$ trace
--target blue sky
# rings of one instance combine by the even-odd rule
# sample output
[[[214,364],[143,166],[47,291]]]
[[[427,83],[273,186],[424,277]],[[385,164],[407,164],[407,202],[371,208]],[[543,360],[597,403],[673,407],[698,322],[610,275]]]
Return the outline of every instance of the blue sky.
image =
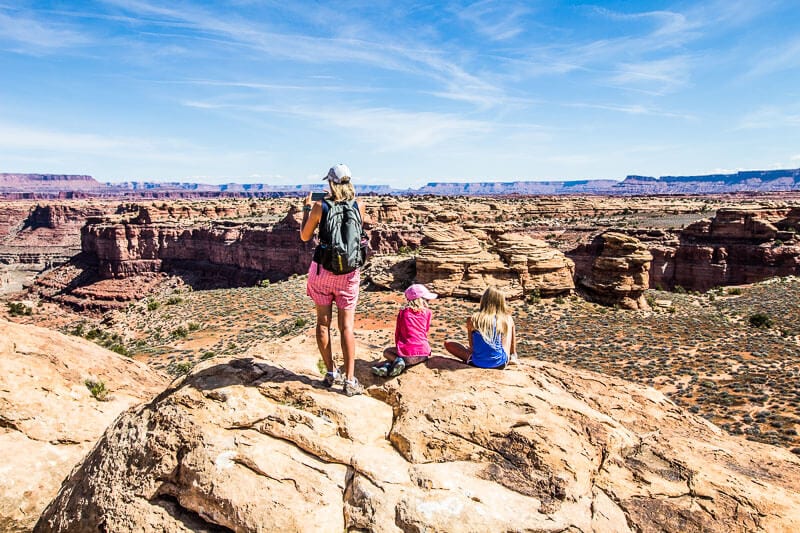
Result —
[[[141,180],[294,184],[317,180],[337,161],[350,165],[357,183],[418,186],[430,181],[475,181],[621,179],[627,174],[680,175],[740,170],[800,167],[800,2],[793,0],[682,2],[623,1],[587,3],[541,1],[417,2],[385,1],[321,2],[234,0],[226,2],[126,0],[54,1],[0,0],[0,172],[89,173],[101,181]]]

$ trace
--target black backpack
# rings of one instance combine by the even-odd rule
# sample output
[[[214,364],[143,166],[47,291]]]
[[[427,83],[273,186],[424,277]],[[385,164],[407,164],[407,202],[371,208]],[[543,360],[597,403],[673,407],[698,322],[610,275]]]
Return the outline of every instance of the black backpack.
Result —
[[[315,250],[314,261],[327,270],[337,275],[350,273],[362,266],[366,260],[367,240],[363,227],[360,211],[355,200],[335,202],[326,198],[322,203],[323,212],[319,229],[319,237],[320,243]]]

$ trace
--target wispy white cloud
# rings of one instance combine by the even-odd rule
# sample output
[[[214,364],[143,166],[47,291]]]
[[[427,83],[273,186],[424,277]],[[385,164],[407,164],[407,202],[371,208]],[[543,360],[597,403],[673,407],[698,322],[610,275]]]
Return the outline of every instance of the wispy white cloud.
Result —
[[[665,111],[639,104],[624,105],[614,104],[599,104],[576,102],[561,104],[566,107],[589,108],[622,113],[632,115],[645,115],[692,120],[696,118],[694,115],[687,113],[678,113]]]
[[[522,33],[525,28],[522,18],[531,12],[528,7],[511,2],[498,2],[494,0],[481,0],[465,6],[453,6],[459,19],[468,23],[481,35],[493,41],[502,41],[510,39]]]
[[[88,37],[61,24],[40,20],[29,15],[11,11],[10,14],[0,12],[0,44],[5,40],[14,52],[35,55],[51,52],[57,50],[84,45],[91,41]]]
[[[162,17],[165,24],[176,24],[189,27],[199,32],[224,38],[228,43],[249,48],[273,58],[294,60],[306,63],[333,64],[361,64],[373,68],[409,74],[441,84],[444,90],[429,92],[440,97],[474,104],[483,107],[497,105],[502,102],[505,95],[504,90],[480,75],[468,72],[463,66],[452,61],[440,50],[422,43],[404,43],[373,28],[370,39],[351,37],[360,34],[348,32],[344,35],[334,35],[320,37],[304,34],[277,32],[248,21],[229,17],[221,17],[214,13],[186,5],[173,9],[138,0],[103,0],[109,4],[141,15]]]
[[[737,130],[760,129],[782,128],[789,127],[800,127],[800,112],[796,109],[784,109],[773,106],[765,106],[744,115],[739,121],[735,128]]]
[[[618,65],[617,71],[609,80],[611,84],[631,88],[658,95],[672,92],[687,85],[690,79],[691,59],[685,56],[674,56],[669,58],[633,63],[622,63]]]
[[[793,69],[800,69],[800,37],[796,37],[787,42],[785,41],[778,44],[765,50],[756,57],[755,64],[748,73],[748,76],[757,77]]]
[[[251,119],[253,113],[276,114],[291,116],[304,120],[318,128],[335,130],[338,135],[352,135],[357,141],[373,145],[379,151],[387,152],[418,148],[427,148],[456,139],[485,135],[493,130],[494,126],[490,123],[482,121],[462,118],[456,115],[431,112],[412,112],[380,107],[368,108],[343,108],[329,109],[292,106],[232,104],[190,100],[182,102],[184,106],[198,109],[209,110],[236,111],[243,114],[247,119]]]

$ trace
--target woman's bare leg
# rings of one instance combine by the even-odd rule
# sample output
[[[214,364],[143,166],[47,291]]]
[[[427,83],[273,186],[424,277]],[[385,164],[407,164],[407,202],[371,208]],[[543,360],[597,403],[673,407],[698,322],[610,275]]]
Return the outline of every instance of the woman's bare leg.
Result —
[[[354,321],[355,319],[355,309],[337,309],[337,316],[341,337],[341,346],[344,358],[346,377],[351,382],[354,376],[355,352]]]
[[[316,329],[316,338],[317,346],[328,372],[333,372],[335,368],[330,341],[330,329],[332,310],[332,305],[323,306],[316,305],[317,320]]]

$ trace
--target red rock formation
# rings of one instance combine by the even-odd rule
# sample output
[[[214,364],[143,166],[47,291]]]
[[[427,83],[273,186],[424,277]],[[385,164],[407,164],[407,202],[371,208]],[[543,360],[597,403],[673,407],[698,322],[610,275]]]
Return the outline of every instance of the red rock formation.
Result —
[[[499,286],[509,298],[518,298],[538,290],[542,295],[553,295],[568,292],[574,287],[572,279],[574,269],[573,262],[545,243],[523,235],[505,234],[498,236],[494,244],[495,253],[484,250],[481,242],[472,234],[453,226],[441,226],[424,229],[423,251],[416,258],[416,281],[427,285],[435,292],[444,296],[457,296],[478,299],[489,285]]]
[[[596,252],[589,275],[578,279],[578,284],[590,300],[609,305],[617,305],[629,309],[649,309],[648,305],[644,298],[644,292],[649,286],[649,269],[653,256],[638,239],[617,232],[606,232],[597,237],[592,245]]]
[[[673,284],[687,289],[704,291],[713,287],[756,282],[770,277],[800,274],[800,240],[797,236],[797,209],[731,209],[719,209],[714,218],[699,221],[686,228],[680,235],[680,243],[676,251]],[[779,233],[786,241],[778,239]]]

